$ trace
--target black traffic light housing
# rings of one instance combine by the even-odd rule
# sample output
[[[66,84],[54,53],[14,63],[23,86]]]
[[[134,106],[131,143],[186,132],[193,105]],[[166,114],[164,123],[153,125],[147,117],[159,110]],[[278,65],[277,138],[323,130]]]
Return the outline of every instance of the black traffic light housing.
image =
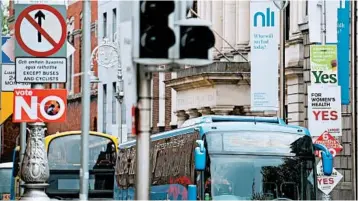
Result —
[[[134,7],[133,14],[134,12],[133,31],[133,57],[135,62],[148,65],[163,64],[167,64],[172,62],[172,51],[171,49],[175,42],[174,21],[175,1],[133,1]]]
[[[180,20],[176,25],[176,37],[177,41],[176,48],[176,56],[175,63],[186,65],[198,66],[212,64],[212,49],[215,44],[215,37],[211,28],[211,24],[207,21],[195,18]]]

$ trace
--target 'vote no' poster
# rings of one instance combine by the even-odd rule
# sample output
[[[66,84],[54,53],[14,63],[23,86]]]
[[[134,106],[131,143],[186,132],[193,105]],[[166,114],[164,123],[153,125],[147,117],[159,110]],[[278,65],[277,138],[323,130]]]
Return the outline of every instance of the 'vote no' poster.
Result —
[[[340,90],[340,86],[336,85],[312,85],[308,87],[308,113],[309,129],[312,136],[319,136],[325,131],[329,132],[333,136],[342,136],[341,127],[341,105]]]

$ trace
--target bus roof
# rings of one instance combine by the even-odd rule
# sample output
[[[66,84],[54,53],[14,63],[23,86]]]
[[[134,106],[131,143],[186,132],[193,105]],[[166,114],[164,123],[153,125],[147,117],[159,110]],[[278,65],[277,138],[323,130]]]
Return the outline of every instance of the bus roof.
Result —
[[[11,162],[8,162],[4,163],[0,163],[0,169],[7,168],[12,168],[13,167],[13,163]]]
[[[47,151],[48,145],[48,143],[46,143],[47,142],[49,142],[56,138],[68,135],[77,135],[81,134],[82,131],[67,131],[63,132],[58,132],[55,134],[51,134],[45,137],[45,146],[45,147]],[[89,133],[93,135],[96,135],[109,138],[116,144],[120,143],[119,142],[119,138],[113,135],[103,133],[94,131],[90,131]],[[18,144],[15,148],[16,151],[20,151],[20,147]]]
[[[82,131],[66,131],[64,132],[58,132],[55,134],[49,135],[44,139],[49,140],[50,140],[50,141],[55,138],[67,135],[76,135],[81,134]],[[90,134],[92,134],[111,138],[112,140],[117,139],[119,139],[116,136],[112,135],[99,132],[91,131],[90,130]]]
[[[168,138],[179,135],[192,133],[193,131],[198,130],[201,136],[211,131],[264,131],[282,132],[296,134],[306,135],[310,136],[308,129],[298,126],[291,125],[287,125],[282,119],[275,117],[265,117],[243,116],[225,116],[209,115],[207,116],[190,119],[185,122],[184,123],[181,128],[176,129],[152,135],[151,138],[152,141]],[[119,145],[120,148],[130,147],[134,145],[136,140],[132,140]]]

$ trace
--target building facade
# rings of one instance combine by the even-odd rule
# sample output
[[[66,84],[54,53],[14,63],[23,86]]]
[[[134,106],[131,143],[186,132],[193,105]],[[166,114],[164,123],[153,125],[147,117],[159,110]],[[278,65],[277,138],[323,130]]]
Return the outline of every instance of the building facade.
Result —
[[[173,101],[175,105],[172,113],[176,114],[178,127],[186,120],[208,114],[277,116],[277,112],[251,112],[250,107],[250,61],[257,58],[251,58],[250,51],[250,1],[232,1],[224,0],[218,1],[198,0],[197,4],[198,14],[201,18],[212,22],[212,27],[215,32],[216,41],[214,55],[215,61],[212,65],[189,68],[177,72],[175,76],[165,80],[166,87],[174,89]],[[312,43],[309,40],[308,17],[308,8],[307,1],[290,1],[286,11],[286,31],[285,35],[286,41],[285,59],[286,93],[286,115],[288,124],[308,127],[307,108],[307,88],[310,84],[310,53],[309,48]],[[332,199],[353,199],[354,187],[353,182],[355,182],[353,164],[352,146],[356,144],[352,142],[351,119],[351,105],[342,105],[342,117],[343,135],[337,139],[343,147],[343,151],[334,158],[334,168],[344,176],[331,193]]]
[[[137,102],[136,87],[136,70],[131,61],[131,19],[132,1],[98,1],[98,37],[99,51],[103,51],[107,53],[98,55],[98,61],[105,60],[114,65],[99,65],[98,68],[100,82],[98,85],[98,121],[97,123],[99,131],[111,134],[119,137],[122,142],[127,141],[127,139],[133,137],[131,134],[131,107]],[[124,95],[122,103],[119,102],[116,96],[121,84],[123,85],[123,89]],[[102,46],[104,40],[108,40],[112,44],[113,48]],[[118,75],[120,68],[122,75],[122,83],[118,81]]]

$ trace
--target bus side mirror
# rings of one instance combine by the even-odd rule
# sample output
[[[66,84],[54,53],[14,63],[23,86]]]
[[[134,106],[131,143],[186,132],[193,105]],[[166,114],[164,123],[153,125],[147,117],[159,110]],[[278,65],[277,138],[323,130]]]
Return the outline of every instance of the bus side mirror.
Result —
[[[321,155],[322,159],[322,167],[324,175],[329,176],[332,174],[333,170],[333,156],[330,152],[324,145],[318,144],[314,144],[314,148],[317,150],[318,150],[322,151]]]
[[[188,200],[197,200],[197,189],[196,185],[188,185]]]
[[[200,171],[205,169],[206,161],[206,149],[205,149],[203,140],[197,140],[196,142],[198,145],[199,146],[195,148],[194,156],[195,160],[195,169]]]

